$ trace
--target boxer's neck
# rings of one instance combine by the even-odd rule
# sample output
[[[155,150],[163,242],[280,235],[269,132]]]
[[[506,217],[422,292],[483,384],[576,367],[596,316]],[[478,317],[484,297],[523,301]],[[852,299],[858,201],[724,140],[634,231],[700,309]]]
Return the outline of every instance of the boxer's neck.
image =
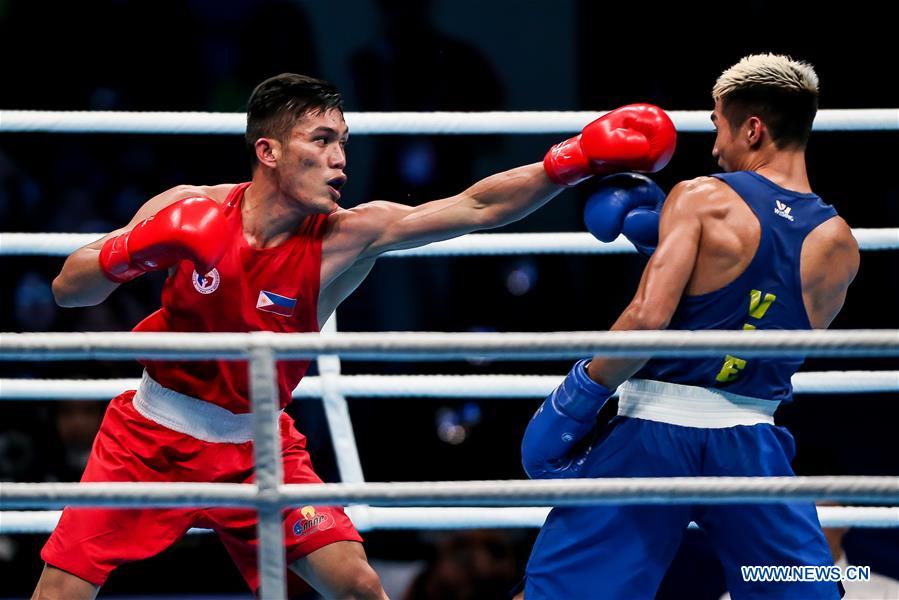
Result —
[[[811,188],[807,173],[804,148],[799,150],[779,150],[750,163],[750,170],[757,172],[779,186],[789,190],[801,193],[811,193]]]
[[[285,195],[268,177],[255,175],[252,183],[245,192],[241,210],[244,237],[251,246],[260,249],[272,247],[283,243],[295,233],[301,224],[312,212],[295,199]]]

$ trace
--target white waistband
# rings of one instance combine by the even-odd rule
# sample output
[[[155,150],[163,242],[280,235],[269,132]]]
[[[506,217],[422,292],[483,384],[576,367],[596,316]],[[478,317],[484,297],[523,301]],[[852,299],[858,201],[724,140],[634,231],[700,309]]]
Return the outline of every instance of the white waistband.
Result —
[[[619,415],[688,427],[705,428],[723,428],[743,425],[774,424],[773,414],[779,405],[778,401],[743,396],[708,388],[641,379],[630,379],[619,388]]]
[[[133,398],[133,406],[142,416],[163,426],[206,442],[225,443],[244,443],[253,439],[253,413],[236,414],[209,402],[185,395],[165,387],[151,378],[145,371],[137,391]]]

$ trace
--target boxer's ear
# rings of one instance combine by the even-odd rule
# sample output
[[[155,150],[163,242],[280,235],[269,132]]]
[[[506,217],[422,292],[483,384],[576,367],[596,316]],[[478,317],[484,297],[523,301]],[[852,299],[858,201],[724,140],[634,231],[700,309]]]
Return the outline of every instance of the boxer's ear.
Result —
[[[254,146],[257,159],[259,163],[271,168],[275,168],[280,158],[282,149],[279,141],[273,138],[267,138],[263,137],[256,140]]]
[[[764,137],[767,136],[767,128],[762,120],[756,116],[750,116],[746,121],[743,127],[744,134],[750,147],[755,148],[759,145]]]

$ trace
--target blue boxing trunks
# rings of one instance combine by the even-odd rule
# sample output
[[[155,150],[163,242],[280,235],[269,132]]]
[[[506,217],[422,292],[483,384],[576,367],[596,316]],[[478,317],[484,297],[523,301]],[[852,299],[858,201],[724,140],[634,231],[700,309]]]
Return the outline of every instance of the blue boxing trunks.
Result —
[[[536,542],[526,572],[525,599],[634,600],[653,598],[691,520],[707,534],[721,561],[731,598],[800,599],[836,599],[841,596],[837,582],[744,582],[741,566],[832,566],[833,561],[818,520],[815,506],[808,501],[770,504],[646,505],[560,507],[552,510]],[[725,393],[719,390],[635,378],[620,387],[619,412],[585,454],[579,477],[589,477],[794,476],[790,463],[795,453],[794,439],[786,429],[774,425],[773,414],[778,402]]]

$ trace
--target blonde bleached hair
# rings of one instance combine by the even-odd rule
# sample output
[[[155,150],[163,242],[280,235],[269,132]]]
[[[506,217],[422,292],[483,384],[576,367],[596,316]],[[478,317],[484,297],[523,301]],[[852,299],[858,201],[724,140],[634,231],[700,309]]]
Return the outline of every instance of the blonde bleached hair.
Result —
[[[746,56],[719,76],[712,90],[712,96],[721,106],[724,114],[732,128],[739,128],[750,116],[757,116],[767,125],[772,140],[778,148],[795,147],[803,148],[807,145],[818,106],[818,77],[812,65],[787,56],[768,53]]]
[[[723,98],[737,90],[749,87],[770,87],[787,92],[810,93],[817,96],[819,82],[818,77],[812,65],[806,62],[795,60],[788,56],[768,53],[745,56],[737,63],[723,72],[717,80],[712,92],[713,98],[717,100]]]

